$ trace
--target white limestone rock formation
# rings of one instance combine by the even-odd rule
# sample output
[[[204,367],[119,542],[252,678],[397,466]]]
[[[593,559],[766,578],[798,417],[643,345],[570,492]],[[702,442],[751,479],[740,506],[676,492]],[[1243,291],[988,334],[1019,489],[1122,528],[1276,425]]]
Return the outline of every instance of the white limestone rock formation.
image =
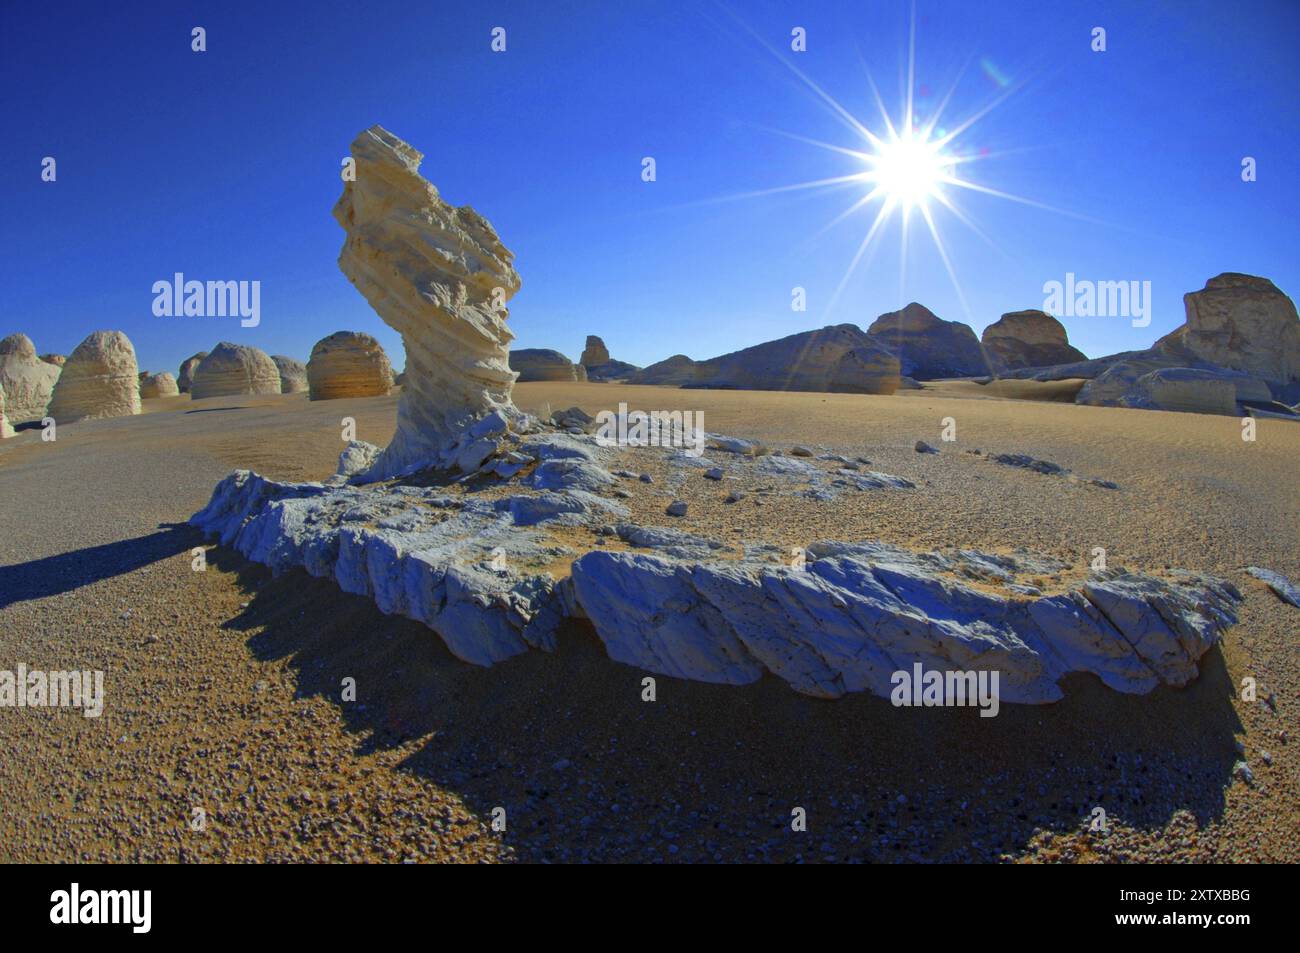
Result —
[[[957,321],[945,321],[919,303],[913,302],[900,310],[881,315],[868,329],[866,333],[890,350],[901,362],[901,373],[918,380],[981,376],[990,372],[980,341],[969,326]]]
[[[5,399],[3,387],[0,385],[0,439],[8,438],[14,435],[14,431],[8,419],[5,414]]]
[[[81,420],[135,415],[140,413],[139,374],[134,347],[124,333],[113,331],[97,331],[88,336],[71,354],[55,386],[48,409],[48,415],[60,424]]]
[[[612,359],[604,342],[599,336],[589,335],[586,339],[585,346],[580,358],[580,363],[588,368],[608,363]]]
[[[147,399],[178,396],[180,392],[175,377],[166,371],[153,374],[148,374],[141,379],[139,385],[141,399]]]
[[[41,361],[57,366],[61,368],[66,362],[66,358],[63,354],[49,353],[40,356]]]
[[[192,390],[194,373],[198,366],[209,353],[201,351],[182,362],[178,371],[177,380],[178,387],[181,393],[188,393]]]
[[[212,352],[202,359],[194,371],[190,396],[196,400],[221,396],[239,396],[280,394],[281,386],[279,372],[273,360],[264,352],[254,347],[221,341]]]
[[[1203,290],[1184,294],[1186,323],[1155,343],[1154,350],[1189,363],[1198,361],[1240,372],[1280,385],[1285,385],[1300,381],[1300,317],[1293,302],[1268,279],[1235,273],[1224,273],[1210,279]]]
[[[1039,310],[1028,310],[1003,314],[1000,319],[985,328],[981,338],[991,369],[1000,374],[1009,370],[1033,367],[1046,367],[1085,361],[1087,356],[1069,344],[1067,333],[1061,322],[1051,315]]]
[[[32,341],[23,333],[15,333],[0,341],[0,384],[7,396],[8,418],[13,424],[43,419],[62,367],[39,359]]]
[[[751,542],[743,551],[681,530],[626,523],[627,508],[600,494],[614,480],[593,437],[541,433],[521,442],[519,456],[542,463],[532,476],[520,475],[508,496],[452,495],[437,487],[390,484],[366,487],[276,483],[244,470],[227,476],[191,524],[278,573],[297,567],[374,600],[381,611],[420,620],[436,631],[459,658],[485,666],[533,648],[554,649],[558,624],[566,617],[587,618],[612,658],[646,671],[706,682],[745,684],[770,671],[804,694],[828,698],[862,690],[889,697],[893,673],[920,665],[933,672],[997,671],[1001,702],[1046,703],[1063,697],[1059,682],[1071,672],[1090,672],[1115,691],[1141,694],[1161,684],[1182,687],[1197,676],[1197,662],[1235,621],[1236,588],[1213,577],[1175,571],[1161,578],[1116,569],[1047,595],[1027,583],[1069,569],[1064,562],[1027,553],[917,552],[874,542],[822,542],[809,545],[805,569],[784,565],[785,549]],[[617,535],[631,550],[595,550],[574,556],[571,529],[581,525]],[[375,448],[357,445],[346,450],[340,469],[365,463]]]
[[[307,367],[301,362],[289,357],[281,355],[272,355],[271,357],[280,374],[281,384],[281,392],[286,394],[307,391],[309,387],[307,373]]]
[[[393,373],[390,361],[378,341],[369,334],[351,331],[338,331],[317,342],[312,349],[307,366],[307,376],[311,401],[387,395],[393,386]]]
[[[548,349],[525,348],[511,350],[509,355],[510,367],[517,375],[517,383],[545,381],[555,381],[570,382],[587,380],[586,368],[581,364],[574,364],[561,352]]]
[[[628,378],[628,384],[675,384],[685,387],[893,394],[900,385],[900,362],[886,347],[854,325],[844,324],[799,333],[699,362],[678,355],[638,371]]]
[[[496,450],[495,438],[521,416],[510,398],[515,375],[510,368],[506,302],[518,291],[521,282],[512,265],[513,254],[503,245],[490,224],[469,206],[451,207],[418,172],[423,154],[378,125],[358,135],[351,148],[356,170],[356,181],[348,181],[333,213],[346,235],[338,266],[387,324],[401,333],[406,350],[405,381],[399,402],[395,437],[368,472],[356,479],[378,480],[428,467],[473,471]],[[475,422],[498,418],[503,426],[493,433],[468,436]]]

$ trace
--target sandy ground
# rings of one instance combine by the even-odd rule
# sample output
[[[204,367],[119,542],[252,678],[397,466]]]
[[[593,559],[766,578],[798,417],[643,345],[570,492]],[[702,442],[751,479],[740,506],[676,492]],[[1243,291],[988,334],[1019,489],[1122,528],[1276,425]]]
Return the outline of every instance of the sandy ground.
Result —
[[[459,663],[423,625],[382,616],[370,602],[297,572],[280,578],[202,540],[183,524],[232,467],[251,467],[277,479],[321,479],[334,468],[343,416],[356,418],[358,438],[384,444],[393,430],[395,397],[310,403],[302,396],[145,402],[146,416],[65,426],[51,444],[29,429],[0,446],[0,668],[105,670],[107,706],[98,720],[67,710],[0,708],[0,861],[285,860],[1224,860],[1299,861],[1300,764],[1295,737],[1300,615],[1240,569],[1262,564],[1300,581],[1300,508],[1295,487],[1300,425],[1264,419],[1248,444],[1236,419],[1059,404],[1070,386],[996,388],[954,381],[890,397],[695,391],[594,384],[525,384],[515,392],[522,408],[701,410],[710,431],[836,450],[918,483],[917,491],[860,493],[829,504],[754,494],[726,506],[727,485],[689,486],[691,514],[672,524],[733,541],[867,537],[916,546],[1028,547],[1082,563],[1101,545],[1113,566],[1204,569],[1231,578],[1246,595],[1240,622],[1190,687],[1135,698],[1108,691],[1088,676],[1069,680],[1066,700],[1050,706],[1006,706],[990,720],[969,709],[898,709],[872,696],[817,702],[770,678],[743,689],[658,679],[658,701],[641,701],[641,672],[608,660],[592,633],[575,624],[554,654],[531,653],[488,670]],[[1027,453],[1121,485],[1111,490],[993,464],[965,450]],[[636,517],[661,525],[672,490],[658,480]],[[1259,680],[1259,702],[1242,701],[1234,689],[1247,676]],[[790,831],[792,808],[807,810],[808,831]],[[1106,811],[1107,832],[1087,830],[1095,807]],[[1254,772],[1253,785],[1232,776],[1242,756]],[[340,700],[343,678],[356,678],[357,701]],[[209,568],[194,572],[191,550],[203,546]],[[918,438],[942,449],[937,457],[913,452]],[[946,417],[956,422],[957,442],[940,440]],[[491,829],[495,809],[504,808],[506,831]],[[191,828],[196,807],[205,812],[204,830]]]

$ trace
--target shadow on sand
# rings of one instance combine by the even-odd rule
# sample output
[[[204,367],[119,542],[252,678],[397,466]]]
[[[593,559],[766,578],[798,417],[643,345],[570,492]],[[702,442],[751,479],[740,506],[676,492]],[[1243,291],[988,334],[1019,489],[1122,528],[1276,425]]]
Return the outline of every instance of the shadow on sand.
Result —
[[[878,698],[857,694],[829,702],[799,696],[773,677],[747,687],[715,686],[658,677],[655,702],[641,700],[643,672],[610,660],[590,628],[575,622],[563,635],[557,653],[530,652],[487,670],[453,658],[434,632],[410,620],[384,616],[371,603],[297,570],[278,579],[228,550],[214,549],[209,562],[237,576],[252,601],[226,628],[249,634],[250,649],[262,660],[287,660],[297,673],[300,695],[325,697],[338,705],[362,752],[422,741],[402,768],[457,793],[484,820],[499,805],[507,810],[506,842],[525,860],[992,860],[1021,850],[1038,832],[1083,832],[1096,806],[1129,827],[1159,833],[1178,812],[1189,812],[1198,827],[1221,815],[1234,759],[1232,685],[1217,648],[1202,660],[1200,677],[1185,690],[1160,689],[1144,698],[1108,691],[1090,676],[1071,676],[1063,702],[1045,706],[1004,706],[997,717],[981,719],[975,709],[904,709]],[[807,810],[808,834],[791,833],[791,810]],[[341,679],[356,678],[357,702],[340,702]]]
[[[184,524],[160,524],[159,530],[146,536],[82,549],[18,564],[0,566],[0,609],[19,602],[62,594],[110,578],[127,573],[178,554],[203,542],[202,534]]]

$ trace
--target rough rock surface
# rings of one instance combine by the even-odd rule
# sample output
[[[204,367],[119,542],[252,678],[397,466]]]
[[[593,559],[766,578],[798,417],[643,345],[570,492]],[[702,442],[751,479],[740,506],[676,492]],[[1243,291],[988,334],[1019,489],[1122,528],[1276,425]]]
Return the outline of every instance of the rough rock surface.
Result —
[[[279,372],[269,355],[254,347],[221,341],[215,349],[200,361],[193,374],[191,393],[194,400],[213,397],[276,394],[281,392]]]
[[[66,359],[65,355],[54,353],[40,355],[40,359],[45,362],[60,367],[64,366]]]
[[[583,381],[587,379],[586,369],[580,364],[574,364],[561,352],[548,349],[517,349],[511,351],[509,355],[510,368],[518,374],[517,382],[560,381]]]
[[[351,148],[357,179],[346,183],[333,215],[347,234],[339,259],[339,266],[384,321],[402,335],[406,353],[406,378],[399,402],[396,435],[363,478],[379,480],[424,467],[454,467],[467,446],[467,430],[477,421],[497,414],[508,423],[521,416],[510,398],[515,376],[510,369],[506,302],[521,286],[509,252],[489,223],[469,206],[453,207],[418,172],[423,154],[378,125],[358,135]]]
[[[900,310],[882,315],[868,328],[867,333],[885,346],[900,359],[903,374],[918,380],[988,375],[989,368],[979,340],[969,326],[959,322],[942,320],[922,305],[914,302]]]
[[[227,476],[191,523],[277,573],[297,566],[374,600],[382,611],[421,620],[439,633],[457,657],[485,666],[533,648],[554,649],[556,629],[565,616],[588,618],[612,658],[651,672],[700,681],[743,684],[771,671],[801,693],[830,698],[861,690],[889,696],[892,674],[919,663],[929,671],[999,671],[1001,702],[1042,703],[1061,698],[1060,679],[1069,672],[1091,672],[1116,691],[1144,694],[1160,684],[1182,686],[1197,676],[1197,661],[1232,623],[1237,590],[1221,580],[1184,572],[1160,578],[1118,570],[1094,575],[1077,587],[1046,596],[1021,580],[1060,571],[1067,564],[1026,553],[918,552],[872,542],[811,544],[803,569],[774,562],[772,547],[751,546],[739,557],[724,544],[675,529],[620,523],[607,531],[630,549],[576,554],[551,528],[600,525],[620,518],[621,505],[596,494],[615,477],[603,470],[593,438],[541,433],[522,447],[531,458],[563,466],[539,480],[540,467],[506,497],[452,496],[436,487],[389,485],[366,487],[276,483],[244,470]]]
[[[61,370],[58,365],[45,362],[38,358],[32,341],[25,334],[15,333],[0,341],[0,385],[6,393],[9,420],[14,424],[43,419]]]
[[[1268,401],[1272,398],[1268,386],[1258,379],[1233,371],[1217,368],[1170,367],[1158,360],[1131,360],[1115,363],[1082,387],[1076,399],[1081,404],[1231,415],[1240,415],[1239,401]]]
[[[900,371],[898,359],[878,342],[854,325],[844,324],[800,333],[700,362],[678,355],[637,372],[627,382],[634,384],[674,384],[687,387],[892,394],[898,389]]]
[[[180,392],[175,377],[166,371],[152,374],[147,374],[141,378],[139,385],[140,395],[142,399],[177,396]]]
[[[387,395],[393,385],[393,373],[390,361],[378,341],[369,334],[351,331],[338,331],[319,341],[314,345],[306,368],[310,399],[317,400],[379,396]]]
[[[180,364],[177,377],[178,387],[181,393],[189,393],[192,389],[194,372],[203,359],[208,356],[208,352],[198,352]]]
[[[1069,344],[1065,327],[1054,317],[1037,309],[1003,314],[1000,319],[985,328],[981,338],[991,369],[999,374],[1012,369],[1052,366],[1087,360],[1087,356]]]
[[[1250,566],[1245,570],[1251,575],[1267,584],[1279,598],[1293,606],[1300,608],[1300,589],[1283,575],[1267,568],[1254,566]]]
[[[8,438],[13,436],[14,432],[10,423],[5,414],[5,398],[3,388],[4,387],[0,386],[0,439]]]
[[[88,419],[135,415],[140,413],[139,373],[134,348],[124,333],[112,331],[97,331],[89,335],[71,354],[58,379],[48,409],[48,414],[59,424]]]
[[[607,363],[612,359],[604,342],[599,336],[589,335],[586,339],[585,346],[580,358],[580,363],[589,368]]]
[[[1001,701],[1042,704],[1063,697],[1057,682],[1068,672],[1091,671],[1112,689],[1143,694],[1159,684],[1184,685],[1197,675],[1196,662],[1234,621],[1232,605],[1240,597],[1228,582],[1189,575],[1172,582],[1133,573],[1094,578],[1080,589],[1029,599],[977,590],[951,577],[954,562],[939,554],[916,554],[879,544],[826,542],[810,545],[805,569],[727,561],[688,563],[655,555],[595,551],[573,563],[574,597],[615,659],[665,675],[734,684],[756,681],[765,669],[790,683],[797,691],[825,698],[862,690],[889,697],[891,674],[920,662],[926,670],[999,670]],[[976,553],[965,557],[994,566],[1008,558]]]
[[[1154,349],[1179,360],[1196,359],[1213,365],[1239,371],[1273,382],[1284,384],[1300,381],[1300,317],[1293,302],[1268,279],[1235,273],[1223,273],[1209,280],[1203,290],[1184,294],[1186,324],[1157,341]]]
[[[280,374],[281,384],[281,393],[295,393],[308,390],[307,366],[295,359],[281,355],[272,355],[271,358]]]

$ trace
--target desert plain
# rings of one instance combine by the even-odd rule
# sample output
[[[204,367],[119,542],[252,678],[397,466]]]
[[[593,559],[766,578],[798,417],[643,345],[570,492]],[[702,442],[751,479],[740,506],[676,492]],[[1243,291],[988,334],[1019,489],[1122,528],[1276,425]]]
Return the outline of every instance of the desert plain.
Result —
[[[763,479],[657,473],[628,503],[632,520],[737,542],[759,538],[795,548],[817,539],[874,540],[915,548],[1032,549],[1086,569],[1095,547],[1132,570],[1193,569],[1230,579],[1244,594],[1238,620],[1186,687],[1123,695],[1088,675],[1067,676],[1059,703],[1003,706],[994,719],[967,708],[899,708],[864,692],[829,701],[800,695],[772,676],[743,687],[658,678],[655,702],[642,701],[642,670],[612,661],[582,621],[567,621],[555,652],[529,652],[485,669],[457,660],[425,625],[380,613],[373,602],[297,570],[276,577],[185,525],[232,468],[292,481],[326,479],[337,467],[342,417],[355,418],[357,437],[383,447],[393,435],[398,395],[310,402],[306,394],[146,400],[143,415],[72,423],[48,443],[30,426],[0,445],[0,668],[103,669],[106,699],[100,718],[58,708],[0,712],[0,860],[11,861],[1271,861],[1299,861],[1300,757],[1296,756],[1298,611],[1242,570],[1252,564],[1300,578],[1300,514],[1294,485],[1300,425],[1261,418],[1249,443],[1237,417],[1075,405],[1070,383],[938,381],[892,395],[715,391],[575,382],[517,384],[514,403],[541,417],[558,408],[696,410],[710,432],[871,460],[871,466],[914,482],[915,490],[847,493],[830,502],[772,490]],[[1118,489],[989,462],[992,453],[1031,454]],[[690,503],[686,517],[664,516],[674,498]],[[356,701],[340,699],[343,678],[356,681]],[[806,811],[807,830],[791,830],[793,809]],[[940,439],[945,417],[955,422],[956,440]],[[1258,683],[1255,701],[1241,697],[1245,678]]]

